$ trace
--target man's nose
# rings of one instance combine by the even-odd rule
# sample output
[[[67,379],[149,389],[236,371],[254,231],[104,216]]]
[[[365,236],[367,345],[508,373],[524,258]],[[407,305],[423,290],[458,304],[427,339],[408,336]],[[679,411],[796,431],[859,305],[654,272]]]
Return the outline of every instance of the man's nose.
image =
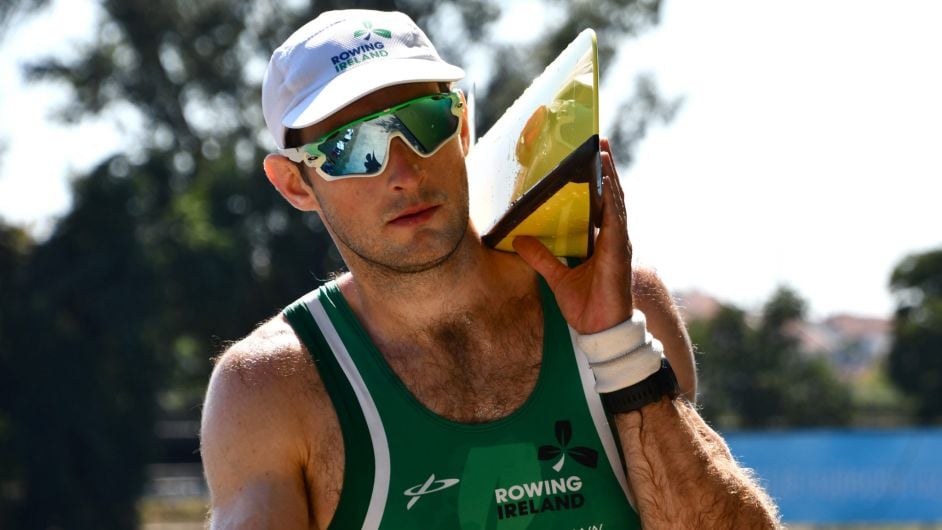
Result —
[[[415,188],[426,178],[426,171],[423,164],[424,159],[419,155],[401,138],[395,136],[391,143],[388,155],[389,159],[387,165],[387,182],[390,187],[397,190],[410,190]]]

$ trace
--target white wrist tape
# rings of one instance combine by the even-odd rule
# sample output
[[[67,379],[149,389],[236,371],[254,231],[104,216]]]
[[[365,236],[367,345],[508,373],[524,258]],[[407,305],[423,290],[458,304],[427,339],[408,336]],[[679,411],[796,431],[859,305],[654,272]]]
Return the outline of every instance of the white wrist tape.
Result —
[[[596,391],[600,393],[613,392],[630,386],[642,381],[660,369],[663,352],[663,345],[649,334],[647,336],[652,338],[641,347],[618,358],[604,363],[589,363],[596,379]]]
[[[613,392],[640,382],[660,369],[663,345],[646,330],[645,317],[641,311],[634,310],[632,318],[613,327],[597,333],[585,335],[576,334],[577,345],[584,353],[595,376],[596,382],[596,390],[600,393]]]
[[[603,363],[620,357],[627,353],[643,345],[646,341],[646,317],[640,310],[634,309],[630,319],[605,330],[596,333],[584,335],[580,334],[576,335],[577,344],[585,354],[590,363]]]

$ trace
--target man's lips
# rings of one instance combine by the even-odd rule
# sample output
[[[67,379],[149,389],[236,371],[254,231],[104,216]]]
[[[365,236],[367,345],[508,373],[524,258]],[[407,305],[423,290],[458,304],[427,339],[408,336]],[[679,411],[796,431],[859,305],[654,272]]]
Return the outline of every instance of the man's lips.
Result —
[[[407,208],[399,212],[388,224],[400,226],[407,226],[423,222],[431,218],[438,209],[439,205],[422,204]]]

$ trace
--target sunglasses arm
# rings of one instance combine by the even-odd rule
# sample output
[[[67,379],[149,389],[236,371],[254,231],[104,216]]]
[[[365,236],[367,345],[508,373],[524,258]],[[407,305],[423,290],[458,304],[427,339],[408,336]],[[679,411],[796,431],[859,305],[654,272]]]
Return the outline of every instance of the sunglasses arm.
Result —
[[[279,154],[296,163],[304,163],[309,167],[313,168],[318,157],[315,155],[310,154],[301,147],[297,147],[293,148],[285,148],[279,150]]]

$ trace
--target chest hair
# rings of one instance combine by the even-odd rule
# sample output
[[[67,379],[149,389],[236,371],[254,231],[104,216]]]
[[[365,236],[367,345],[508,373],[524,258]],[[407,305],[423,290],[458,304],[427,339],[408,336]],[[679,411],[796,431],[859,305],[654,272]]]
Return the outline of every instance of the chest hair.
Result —
[[[539,299],[536,295],[512,299],[502,305],[478,311],[449,314],[412,332],[412,339],[386,343],[381,350],[393,370],[422,404],[437,414],[452,420],[468,423],[493,421],[511,413],[522,405],[535,386],[542,360],[543,317]]]

